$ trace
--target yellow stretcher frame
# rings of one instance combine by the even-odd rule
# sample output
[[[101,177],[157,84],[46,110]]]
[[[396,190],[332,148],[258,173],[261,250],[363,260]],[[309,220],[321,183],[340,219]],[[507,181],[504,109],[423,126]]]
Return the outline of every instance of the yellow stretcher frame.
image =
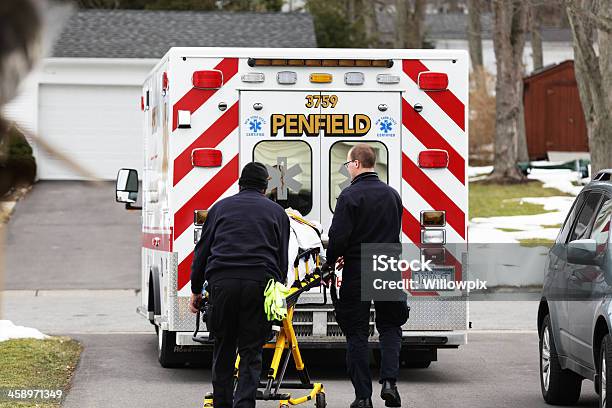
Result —
[[[269,368],[264,390],[261,394],[257,394],[257,400],[279,400],[279,408],[287,408],[314,400],[316,408],[326,408],[325,390],[322,383],[312,383],[302,357],[292,321],[295,304],[288,306],[287,315],[282,321],[282,326],[276,336],[276,342],[264,344],[263,349],[274,349],[273,357]],[[306,277],[300,281],[297,263],[303,254],[299,255],[294,266],[296,280],[290,289],[287,298],[321,279],[320,268],[320,256],[318,251],[314,251],[305,258]],[[300,384],[281,385],[289,360],[290,355],[292,357],[300,380]],[[304,389],[309,390],[308,394],[295,398],[289,394],[277,392],[282,388]],[[212,393],[206,393],[203,408],[213,408],[213,402]],[[236,359],[234,373],[234,380],[236,385],[239,375],[239,369],[240,355]],[[314,273],[310,273],[308,259],[312,253],[316,266]],[[285,357],[282,368],[281,361],[284,353]],[[281,369],[279,378],[279,366]]]

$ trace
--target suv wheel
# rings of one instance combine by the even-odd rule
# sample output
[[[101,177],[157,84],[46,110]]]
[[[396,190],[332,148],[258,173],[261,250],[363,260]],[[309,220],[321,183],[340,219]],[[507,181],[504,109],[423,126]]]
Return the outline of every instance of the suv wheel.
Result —
[[[612,394],[612,381],[607,381],[612,378],[612,337],[608,333],[603,340],[600,351],[598,368],[599,372],[599,387],[600,392],[599,401],[599,406],[602,408],[612,407],[612,403],[608,404],[607,401],[607,396]]]
[[[541,389],[544,400],[549,404],[558,405],[569,405],[574,404],[579,400],[581,390],[582,378],[577,374],[567,369],[562,369],[560,365],[553,338],[550,322],[550,316],[546,315],[540,329],[540,339],[539,343],[540,359],[540,377]]]

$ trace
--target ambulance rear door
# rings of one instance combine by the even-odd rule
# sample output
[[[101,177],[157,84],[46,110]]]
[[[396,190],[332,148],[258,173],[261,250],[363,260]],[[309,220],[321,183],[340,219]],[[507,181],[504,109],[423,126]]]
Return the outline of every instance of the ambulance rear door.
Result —
[[[347,126],[334,126],[323,130],[321,138],[321,221],[326,232],[329,230],[337,199],[341,191],[350,184],[350,176],[344,164],[347,160],[347,154],[350,148],[357,143],[366,143],[371,145],[377,153],[377,161],[376,170],[381,180],[392,186],[401,194],[401,96],[399,92],[321,92],[321,112],[336,115],[343,115],[342,123],[347,123]]]
[[[312,92],[290,91],[240,91],[240,169],[248,162],[257,161],[265,164],[271,177],[266,195],[285,208],[292,208],[297,210],[308,219],[320,220],[321,191],[319,187],[321,174],[319,135],[297,132],[296,121],[301,115],[305,118],[320,112],[319,106],[309,106],[305,101]],[[273,126],[274,117],[281,122],[287,121],[287,126]],[[286,134],[293,129],[293,135]]]

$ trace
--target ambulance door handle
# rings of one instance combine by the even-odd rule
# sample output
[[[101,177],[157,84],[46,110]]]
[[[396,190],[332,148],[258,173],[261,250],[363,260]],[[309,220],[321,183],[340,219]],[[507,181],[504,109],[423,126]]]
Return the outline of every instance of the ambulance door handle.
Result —
[[[378,110],[382,112],[383,112],[387,111],[388,107],[386,104],[379,104],[378,106]]]
[[[259,111],[263,109],[263,105],[260,103],[256,103],[253,105],[253,109],[257,111]]]
[[[158,237],[154,237],[156,238],[153,238],[152,242],[153,246],[158,247],[160,244],[160,238]]]

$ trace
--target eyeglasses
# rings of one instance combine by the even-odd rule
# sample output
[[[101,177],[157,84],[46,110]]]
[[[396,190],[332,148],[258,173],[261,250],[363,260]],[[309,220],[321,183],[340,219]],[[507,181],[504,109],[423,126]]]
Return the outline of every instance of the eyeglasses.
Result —
[[[348,166],[350,163],[358,161],[357,159],[353,159],[355,160],[350,160],[344,163],[343,164],[344,167],[348,168]]]

